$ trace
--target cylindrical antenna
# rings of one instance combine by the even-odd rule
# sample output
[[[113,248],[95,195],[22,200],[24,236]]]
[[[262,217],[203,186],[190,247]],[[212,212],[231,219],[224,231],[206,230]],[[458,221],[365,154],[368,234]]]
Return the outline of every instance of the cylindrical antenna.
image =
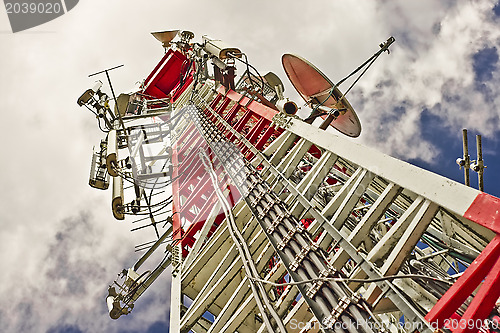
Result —
[[[467,129],[463,129],[463,159],[465,163],[464,166],[464,176],[465,184],[466,186],[470,186],[470,179],[469,175],[470,163],[470,157],[468,151],[468,146]]]
[[[478,186],[480,191],[484,191],[484,184],[483,179],[484,165],[482,153],[482,142],[481,135],[476,135],[477,153],[477,162],[476,162],[478,166]]]

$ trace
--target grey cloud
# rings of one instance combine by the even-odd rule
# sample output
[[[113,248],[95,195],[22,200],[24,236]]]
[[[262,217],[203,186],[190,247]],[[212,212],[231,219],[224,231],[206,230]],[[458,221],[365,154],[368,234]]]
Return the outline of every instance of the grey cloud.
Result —
[[[168,309],[164,298],[165,288],[161,286],[167,280],[159,279],[156,289],[151,289],[134,313],[134,322],[130,319],[118,322],[112,320],[108,317],[105,302],[107,286],[121,269],[130,265],[130,256],[134,261],[133,246],[128,242],[120,244],[119,237],[111,244],[106,244],[113,239],[113,234],[107,226],[99,222],[95,215],[89,212],[82,212],[64,219],[55,225],[55,232],[43,253],[30,253],[29,257],[36,258],[36,262],[30,262],[38,274],[31,276],[19,276],[19,286],[14,290],[8,290],[0,301],[2,325],[9,332],[37,332],[41,331],[66,332],[64,329],[78,328],[81,332],[95,332],[99,331],[114,332],[122,331],[126,328],[138,329],[166,316]]]
[[[46,332],[49,333],[83,333],[77,326],[67,325],[62,325],[60,326],[56,326],[51,328]]]
[[[63,295],[67,293],[82,297],[88,292],[87,287],[85,282],[88,277],[92,277],[92,279],[105,280],[107,271],[102,262],[104,258],[97,258],[93,257],[94,249],[102,245],[102,241],[91,222],[88,213],[81,213],[79,216],[63,220],[61,230],[56,233],[55,238],[49,246],[50,249],[46,258],[43,260],[47,269],[45,274],[48,279],[53,282],[64,286],[63,290],[58,291]],[[74,252],[83,253],[88,253],[87,256],[77,254]],[[94,260],[101,259],[101,262]]]

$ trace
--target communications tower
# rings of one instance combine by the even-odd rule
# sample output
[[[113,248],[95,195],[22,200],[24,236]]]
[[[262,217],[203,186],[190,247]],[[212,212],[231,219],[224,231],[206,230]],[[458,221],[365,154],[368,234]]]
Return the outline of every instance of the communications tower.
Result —
[[[361,122],[348,100],[339,87],[346,79],[334,83],[306,59],[290,54],[282,55],[283,70],[311,112],[306,118],[297,116],[297,104],[285,97],[282,81],[275,73],[260,74],[240,49],[205,36],[197,42],[192,32],[178,30],[152,33],[162,43],[166,53],[135,92],[108,95],[100,81],[78,99],[78,104],[93,111],[105,136],[94,149],[89,185],[111,192],[111,210],[116,220],[133,219],[134,229],[153,228],[157,238],[136,248],[144,253],[132,267],[124,269],[108,288],[107,305],[112,319],[131,313],[135,302],[168,267],[171,271],[170,332],[444,332],[497,332],[500,289],[500,199],[368,148],[345,137],[358,137],[361,132]],[[391,37],[364,63],[348,77],[360,76],[395,40]],[[154,252],[165,254],[152,270],[142,268]]]

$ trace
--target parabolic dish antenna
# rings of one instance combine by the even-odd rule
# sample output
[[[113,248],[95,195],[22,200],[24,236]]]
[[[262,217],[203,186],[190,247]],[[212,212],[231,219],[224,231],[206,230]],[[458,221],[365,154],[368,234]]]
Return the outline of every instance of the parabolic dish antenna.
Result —
[[[151,32],[151,33],[158,41],[162,42],[164,48],[168,48],[169,47],[169,43],[176,37],[179,32],[179,30],[169,30],[171,31]]]
[[[321,71],[308,61],[298,56],[290,54],[284,54],[282,57],[282,63],[285,71],[289,79],[297,91],[311,108],[321,104],[323,108],[342,110],[338,116],[330,125],[345,135],[352,137],[359,137],[361,130],[361,124],[354,110],[345,97],[343,97],[339,89],[336,87],[331,95],[331,91],[334,85]],[[326,119],[328,115],[323,115],[322,118]]]

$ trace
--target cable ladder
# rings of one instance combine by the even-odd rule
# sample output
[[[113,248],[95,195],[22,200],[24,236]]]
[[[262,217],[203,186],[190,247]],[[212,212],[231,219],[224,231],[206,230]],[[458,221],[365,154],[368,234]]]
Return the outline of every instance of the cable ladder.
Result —
[[[363,168],[343,160],[337,155],[327,150],[314,162],[312,167],[297,184],[289,180],[313,143],[287,130],[263,152],[258,151],[238,132],[226,122],[219,112],[208,104],[201,94],[192,91],[194,104],[206,112],[199,121],[208,136],[222,141],[221,133],[214,134],[216,128],[221,131],[243,150],[254,155],[246,167],[250,177],[239,186],[252,185],[244,208],[241,204],[235,207],[237,220],[241,213],[241,226],[250,227],[256,218],[273,248],[267,247],[267,259],[271,257],[272,250],[279,254],[294,282],[302,279],[293,271],[315,262],[318,266],[323,261],[322,277],[343,268],[348,261],[356,263],[348,277],[376,279],[397,273],[407,256],[427,229],[441,232],[443,228],[439,216],[445,216],[457,224],[457,217],[420,195],[415,195]],[[406,282],[402,279],[393,281],[385,280],[368,287],[369,301],[375,304],[392,303],[404,314],[406,320],[419,323],[431,331],[423,316],[424,311],[408,300],[401,292],[400,287],[414,286],[422,290],[414,281]],[[334,170],[345,181],[325,207],[317,201],[317,193],[309,189],[317,189],[327,175],[324,170],[329,170],[340,161],[354,171],[350,176]],[[377,224],[383,224],[385,213],[391,208],[400,212],[397,221],[372,249],[367,249],[367,254],[361,255],[358,248]],[[333,314],[344,313],[324,302],[322,306],[310,301],[308,306],[320,320],[338,320]],[[352,231],[343,226],[355,209],[365,212]],[[462,233],[465,237],[474,239],[480,248],[488,242],[488,232],[482,231],[483,235],[476,233]],[[340,249],[336,252],[330,251],[328,263],[325,267],[325,258],[318,255],[313,259],[308,255],[322,249],[324,253],[332,242]],[[289,245],[299,235],[308,239],[309,247],[302,251]],[[350,283],[345,297],[353,298],[353,305],[357,300],[354,291],[360,287],[361,283]],[[295,120],[278,115],[272,120],[286,128]],[[297,221],[303,218],[315,218],[305,233]],[[375,200],[364,209],[359,200],[368,194]],[[268,214],[275,218],[284,219],[278,223],[270,224],[265,221]],[[274,206],[287,208],[289,212],[273,215]],[[281,228],[280,242],[269,234]],[[319,282],[308,293],[314,297],[323,286],[318,289]],[[389,258],[381,268],[373,263],[382,258]],[[307,302],[308,289],[299,286],[302,295]],[[430,304],[435,297],[424,293],[423,297]],[[291,223],[284,217],[288,215],[300,217]],[[284,252],[289,252],[289,257],[296,257],[295,261],[282,257]],[[318,235],[316,245],[311,244],[311,235]],[[229,102],[220,108],[235,108]],[[255,215],[253,219],[248,217],[248,209]],[[315,277],[320,276],[317,268],[313,268]],[[467,249],[471,252],[479,253],[478,249]],[[256,166],[263,168],[255,173]],[[198,112],[196,117],[202,117],[202,113]],[[207,115],[214,124],[206,120]]]

